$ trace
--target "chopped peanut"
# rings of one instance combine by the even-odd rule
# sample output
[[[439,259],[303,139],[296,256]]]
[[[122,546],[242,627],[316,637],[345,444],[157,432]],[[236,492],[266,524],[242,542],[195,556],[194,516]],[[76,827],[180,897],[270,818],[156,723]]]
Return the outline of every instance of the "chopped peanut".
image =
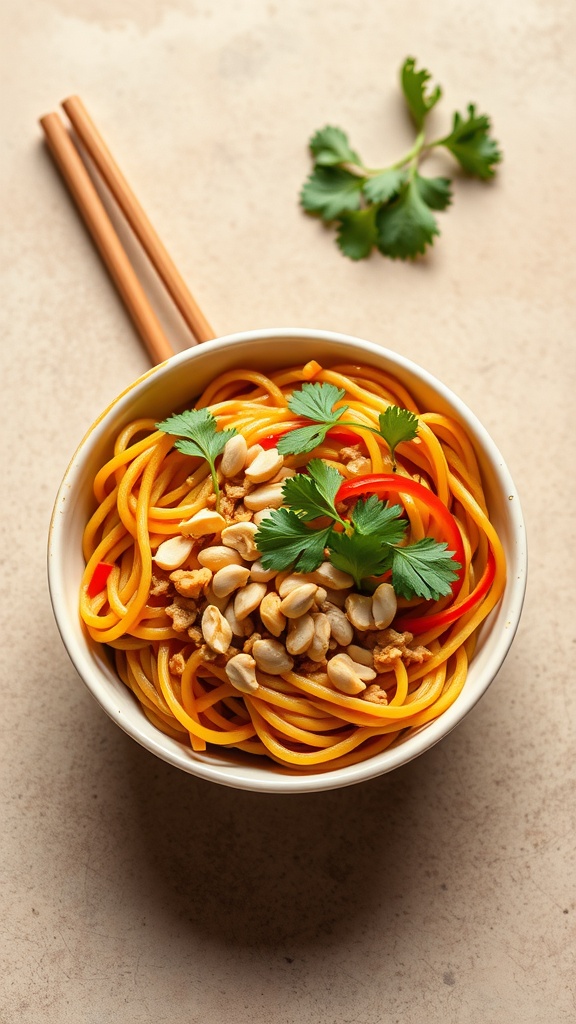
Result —
[[[203,641],[202,631],[199,626],[193,625],[187,629],[187,633],[190,639],[196,647],[200,647]]]
[[[167,570],[174,570],[183,565],[190,555],[194,547],[195,542],[193,538],[179,535],[168,538],[159,545],[153,558],[154,561],[159,568]]]
[[[349,474],[353,476],[370,472],[371,464],[370,459],[366,457],[363,446],[360,444],[345,447],[340,450],[340,456]]]
[[[169,660],[169,669],[172,674],[180,676],[183,674],[186,666],[186,660],[181,652],[173,654]]]
[[[413,634],[409,632],[399,633],[390,627],[376,634],[376,644],[374,648],[374,666],[378,674],[390,668],[400,657],[408,664],[413,662],[422,663],[432,656],[430,651],[422,645],[412,649],[409,645],[413,639]]]
[[[220,496],[220,512],[225,520],[228,522],[232,521],[234,516],[236,505],[235,499],[225,494]]]
[[[233,523],[242,523],[251,522],[253,518],[253,513],[246,508],[244,504],[241,502],[235,507],[233,518]]]
[[[251,488],[249,484],[230,481],[224,484],[224,492],[228,497],[238,501],[244,498]]]
[[[210,584],[212,577],[212,573],[208,568],[204,568],[192,570],[177,570],[170,575],[170,579],[173,583],[178,593],[184,597],[198,599]]]
[[[253,632],[245,641],[242,648],[243,653],[251,654],[255,642],[262,639],[262,634],[255,632]]]
[[[215,605],[208,605],[204,611],[202,617],[202,632],[207,645],[214,651],[220,654],[226,653],[231,644],[233,635],[231,626],[227,620]]]
[[[171,605],[166,608],[166,614],[172,621],[173,629],[177,632],[185,632],[194,624],[197,617],[197,606],[195,601],[177,596]]]
[[[347,471],[353,476],[365,474],[369,472],[371,467],[371,462],[368,458],[360,457],[352,460],[346,466]]]
[[[327,659],[325,658],[320,661],[314,661],[305,656],[301,658],[298,658],[296,671],[313,679],[317,677],[320,681],[320,675],[321,670],[326,668],[327,663]]]
[[[340,449],[340,457],[343,463],[346,464],[351,460],[357,458],[362,455],[364,450],[362,445],[359,442],[357,445],[345,446]]]
[[[152,578],[150,590],[150,596],[162,596],[168,593],[170,589],[170,581],[165,578],[158,577],[154,574],[152,574]]]
[[[384,706],[388,704],[388,699],[386,691],[377,684],[373,683],[368,686],[361,696],[363,700]]]
[[[232,477],[241,471],[245,463],[247,452],[247,444],[245,439],[242,434],[236,434],[227,441],[224,448],[220,467],[222,474],[226,477]]]

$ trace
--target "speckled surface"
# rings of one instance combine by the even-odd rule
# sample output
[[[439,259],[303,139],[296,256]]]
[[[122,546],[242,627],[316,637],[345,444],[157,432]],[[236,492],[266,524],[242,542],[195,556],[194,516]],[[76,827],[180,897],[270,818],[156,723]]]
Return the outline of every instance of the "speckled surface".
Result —
[[[148,1022],[284,1024],[566,1024],[575,1017],[575,704],[573,403],[576,384],[575,250],[573,213],[575,13],[569,0],[399,2],[267,3],[256,0],[138,2],[134,0],[4,0],[1,11],[3,118],[2,343],[2,669],[0,1021],[4,1024],[95,1024]],[[272,326],[304,326],[346,331],[398,349],[441,377],[480,416],[504,454],[522,497],[530,545],[530,577],[524,615],[512,652],[485,698],[454,733],[424,757],[391,775],[351,789],[297,798],[245,794],[200,782],[155,760],[118,730],[93,703],[68,661],[52,618],[45,577],[46,536],[52,503],[68,459],[87,426],[116,393],[149,365],[42,143],[37,119],[73,92],[82,96],[217,332]],[[488,186],[455,178],[453,209],[441,216],[441,236],[428,258],[413,266],[376,259],[356,265],[340,257],[329,234],[297,209],[297,192],[308,170],[306,140],[327,121],[347,128],[369,163],[385,163],[404,150],[411,136],[397,89],[397,67],[410,52],[431,68],[446,90],[436,124],[473,99],[491,115],[506,157],[496,181]],[[181,326],[161,307],[177,348],[188,343]]]

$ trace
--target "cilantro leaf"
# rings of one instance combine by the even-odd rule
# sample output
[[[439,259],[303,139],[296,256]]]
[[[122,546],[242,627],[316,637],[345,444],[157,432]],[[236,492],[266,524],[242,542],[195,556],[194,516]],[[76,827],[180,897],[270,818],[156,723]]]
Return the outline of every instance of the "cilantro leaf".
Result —
[[[371,537],[373,544],[386,544],[393,545],[401,543],[404,537],[407,525],[406,520],[400,518],[403,508],[399,505],[388,505],[375,495],[370,495],[366,500],[360,499],[354,507],[351,513],[351,520],[356,534]]]
[[[349,406],[343,406],[335,411],[333,406],[345,396],[345,390],[330,383],[307,383],[303,384],[301,388],[293,392],[288,402],[289,409],[297,415],[324,423],[335,423],[342,413],[347,410]]]
[[[312,155],[317,165],[326,166],[331,166],[343,163],[361,164],[360,157],[351,147],[347,136],[339,127],[327,126],[322,129],[318,130],[311,139],[309,144]]]
[[[397,594],[409,599],[414,596],[436,600],[450,593],[452,583],[456,580],[460,564],[453,559],[453,552],[447,551],[447,543],[438,542],[432,538],[427,537],[411,545],[404,547],[394,547],[392,558],[392,584]]]
[[[360,207],[362,186],[365,179],[338,167],[316,166],[302,188],[300,198],[303,208],[308,212],[318,214],[326,221],[331,221],[338,218],[347,212],[356,210]]]
[[[413,258],[425,252],[427,246],[433,242],[434,236],[439,234],[437,223],[429,208],[422,197],[415,179],[411,178],[402,188],[398,196],[389,204],[380,207],[376,216],[376,225],[378,233],[377,245],[380,251],[394,259],[398,258],[402,259]]]
[[[331,526],[321,530],[315,530],[308,527],[301,516],[295,512],[282,507],[272,511],[260,525],[255,535],[255,542],[261,554],[261,560],[264,568],[279,571],[293,567],[295,571],[305,573],[314,571],[324,559],[324,551]]]
[[[209,461],[221,454],[227,441],[236,434],[236,429],[218,430],[216,419],[207,408],[188,410],[179,414],[174,414],[164,421],[155,425],[157,429],[180,438],[175,443],[175,447],[186,454],[200,456]]]
[[[375,203],[386,202],[396,195],[399,191],[406,179],[406,169],[388,168],[376,175],[368,178],[363,187],[363,194],[369,203]]]
[[[391,404],[384,412],[379,414],[379,421],[380,433],[388,445],[394,466],[395,466],[395,450],[398,444],[412,440],[418,435],[418,417],[410,411]]]
[[[305,454],[313,451],[317,446],[323,442],[330,427],[330,424],[314,424],[314,425],[298,428],[290,431],[283,435],[278,441],[277,448],[280,454],[286,455],[293,454]]]
[[[293,477],[286,479],[283,486],[283,495],[285,504],[299,513],[305,522],[311,521],[321,516],[328,516],[334,520],[340,520],[334,502],[336,494],[344,479],[342,475],[337,470],[320,459],[312,459],[307,466],[309,475],[300,473]]]
[[[391,549],[387,546],[379,546],[375,541],[374,536],[355,533],[351,536],[344,533],[339,533],[332,531],[329,535],[327,542],[330,554],[330,560],[334,566],[352,576],[357,587],[361,588],[363,579],[375,575],[381,575],[389,566],[389,553]]]
[[[494,176],[494,165],[501,161],[502,155],[498,147],[498,143],[490,136],[490,119],[485,115],[478,115],[474,104],[469,104],[467,118],[455,112],[452,130],[450,134],[439,141],[438,145],[443,145],[453,154],[465,171],[482,179],[488,179]]]
[[[349,406],[344,406],[334,411],[334,405],[344,397],[346,391],[330,383],[304,383],[300,389],[293,392],[288,402],[288,407],[294,414],[314,421],[314,425],[294,429],[281,437],[278,442],[278,451],[282,454],[301,454],[313,451],[324,439],[329,428],[336,423]]]
[[[209,463],[213,486],[218,508],[220,492],[215,465],[215,460],[222,452],[227,441],[238,432],[234,429],[218,430],[217,421],[208,408],[186,410],[182,413],[172,415],[165,420],[156,424],[157,429],[176,437],[175,447],[184,454],[203,458]]]
[[[451,180],[443,177],[425,177],[416,173],[415,178],[416,183],[420,196],[429,208],[441,211],[447,208],[452,201],[451,184]]]
[[[375,222],[375,207],[368,208],[347,213],[342,216],[339,222],[337,230],[337,243],[342,253],[351,259],[358,260],[367,257],[376,243],[377,237]]]
[[[414,58],[408,57],[401,70],[401,86],[411,114],[417,128],[422,129],[426,116],[442,96],[442,88],[438,85],[431,91],[426,92],[426,87],[431,78],[430,72],[424,69],[415,71],[416,62]]]

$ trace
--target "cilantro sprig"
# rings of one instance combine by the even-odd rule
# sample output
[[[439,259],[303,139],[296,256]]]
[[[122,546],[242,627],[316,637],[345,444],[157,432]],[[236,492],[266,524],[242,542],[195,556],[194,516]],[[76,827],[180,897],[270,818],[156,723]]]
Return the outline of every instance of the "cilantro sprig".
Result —
[[[305,523],[326,516],[346,527],[346,523],[339,515],[335,506],[335,498],[343,479],[339,471],[320,459],[314,459],[309,462],[308,467],[310,475],[300,473],[286,479],[282,492],[286,504],[297,511]]]
[[[307,475],[299,474],[286,480],[283,486],[284,506],[271,511],[259,526],[255,539],[264,567],[278,572],[288,569],[303,573],[313,572],[327,556],[334,566],[350,574],[359,589],[370,589],[370,579],[391,569],[391,581],[396,593],[407,598],[418,597],[435,600],[449,593],[460,567],[445,544],[428,537],[409,545],[405,544],[406,523],[401,505],[389,505],[373,495],[357,501],[351,511],[349,520],[341,519],[335,505],[336,494],[344,479],[339,472],[319,459],[313,459],[308,464]]]
[[[418,417],[410,411],[390,404],[384,412],[379,414],[379,423],[380,433],[388,445],[394,468],[396,468],[395,450],[398,444],[414,440],[418,432]]]
[[[382,437],[388,445],[394,470],[396,467],[395,451],[398,444],[413,440],[418,434],[418,417],[407,409],[392,405],[379,415],[379,429],[344,418],[349,406],[340,403],[346,392],[330,383],[313,383],[305,382],[300,389],[294,391],[288,401],[288,407],[295,415],[313,421],[312,425],[295,428],[281,437],[278,442],[278,449],[281,454],[304,454],[313,451],[325,438],[329,430],[336,425],[340,427],[360,427]]]
[[[220,496],[220,491],[215,463],[217,457],[221,455],[227,441],[238,432],[234,429],[218,430],[217,420],[207,408],[187,410],[181,413],[172,415],[165,420],[156,424],[157,429],[176,437],[175,446],[183,454],[204,458],[209,464],[213,487],[216,498],[216,509],[219,510]]]
[[[311,420],[313,425],[294,429],[278,441],[278,449],[281,454],[293,454],[313,451],[325,438],[328,430],[338,422],[342,414],[348,410],[348,406],[344,405],[336,409],[336,404],[345,396],[345,390],[328,383],[317,384],[305,383],[302,388],[293,392],[288,402],[288,407],[295,415]]]
[[[413,259],[422,254],[440,233],[435,213],[446,210],[452,201],[452,181],[445,176],[423,176],[418,168],[425,157],[442,148],[452,155],[465,173],[486,180],[492,178],[502,157],[498,144],[492,136],[489,116],[477,113],[475,104],[469,104],[464,114],[454,113],[451,132],[430,142],[426,136],[426,119],[443,95],[441,86],[430,87],[431,73],[425,69],[417,70],[415,58],[408,57],[401,68],[400,79],[402,92],[417,133],[413,146],[404,156],[384,168],[371,168],[365,165],[357,152],[352,148],[346,133],[338,127],[327,126],[314,133],[309,145],[314,164],[312,172],[301,190],[300,201],[305,210],[336,226],[338,245],[343,254],[354,260],[365,258],[376,248],[383,255],[395,259]]]
[[[438,542],[428,536],[407,547],[394,547],[392,554],[392,576],[394,588],[397,594],[408,599],[417,594],[428,599],[436,600],[450,592],[451,586],[457,576],[456,569],[462,567],[453,558],[445,542]]]
[[[325,548],[332,529],[332,525],[321,530],[312,529],[307,526],[303,514],[281,507],[271,513],[261,524],[255,536],[255,540],[262,555],[262,562],[265,567],[279,571],[292,567],[296,572],[307,573],[314,571],[323,561]]]

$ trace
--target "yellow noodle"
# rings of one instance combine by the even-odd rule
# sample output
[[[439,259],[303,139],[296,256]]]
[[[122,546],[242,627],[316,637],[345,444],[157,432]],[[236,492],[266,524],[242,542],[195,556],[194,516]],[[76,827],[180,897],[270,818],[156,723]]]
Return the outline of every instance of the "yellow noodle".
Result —
[[[166,609],[175,596],[150,596],[155,550],[164,539],[179,535],[181,523],[214,502],[208,463],[175,451],[172,438],[157,430],[153,419],[140,419],[126,425],[115,441],[113,455],[95,476],[96,508],[84,531],[83,546],[86,567],[81,584],[80,615],[91,638],[114,649],[117,672],[155,727],[200,752],[212,747],[234,747],[245,755],[267,757],[290,772],[332,771],[375,755],[441,715],[456,700],[464,685],[479,626],[501,598],[507,571],[502,546],[490,519],[474,446],[461,425],[442,413],[421,409],[399,381],[375,367],[344,364],[325,370],[313,359],[304,366],[289,367],[268,375],[252,370],[234,370],[217,377],[197,400],[196,408],[210,407],[220,429],[233,428],[245,436],[248,446],[302,424],[287,407],[291,392],[305,381],[328,382],[344,389],[342,427],[356,435],[367,473],[389,473],[393,465],[385,442],[369,428],[378,428],[378,416],[392,403],[409,409],[419,417],[418,439],[397,446],[397,473],[416,480],[439,497],[453,515],[461,533],[465,556],[462,587],[454,605],[462,604],[478,584],[490,553],[495,563],[494,581],[480,601],[453,623],[432,628],[415,639],[431,652],[421,664],[398,658],[374,681],[387,695],[387,703],[375,703],[334,689],[321,663],[313,673],[297,669],[273,677],[258,670],[255,693],[241,693],[227,679],[225,658],[206,657],[196,632],[177,631]],[[340,441],[329,437],[312,454],[287,456],[285,466],[298,472],[313,457],[322,457],[348,479],[354,475]],[[424,501],[402,493],[398,498],[406,512],[409,542],[437,534],[434,519]],[[450,595],[431,605],[419,599],[399,600],[399,616],[437,613],[454,602]],[[114,564],[102,593],[89,597],[89,585],[99,561]],[[200,566],[194,550],[182,567],[192,570]],[[233,639],[234,651],[242,648],[242,640]],[[171,670],[171,658],[178,653],[180,660]],[[221,488],[228,483],[218,470]]]

